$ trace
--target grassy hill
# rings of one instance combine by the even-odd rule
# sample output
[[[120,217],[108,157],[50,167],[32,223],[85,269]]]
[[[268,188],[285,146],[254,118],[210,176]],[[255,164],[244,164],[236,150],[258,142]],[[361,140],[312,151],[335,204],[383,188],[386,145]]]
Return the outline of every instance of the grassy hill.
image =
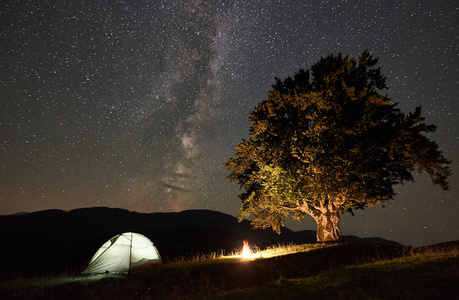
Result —
[[[0,299],[7,299],[160,299],[355,299],[459,299],[459,242],[455,242],[415,249],[411,252],[403,254],[398,247],[380,245],[368,243],[349,243],[325,246],[321,245],[303,245],[299,252],[280,256],[247,260],[236,257],[225,257],[184,261],[170,262],[158,267],[127,275],[101,275],[89,277],[59,276],[7,280],[0,284]]]
[[[395,259],[380,259],[373,262],[360,265],[350,265],[343,268],[334,268],[316,275],[297,279],[282,279],[264,286],[239,290],[228,293],[218,299],[351,299],[459,299],[459,250],[457,242],[455,247],[450,247],[431,249]]]
[[[89,208],[69,211],[53,210],[9,216],[0,216],[0,233],[5,239],[0,248],[1,257],[5,257],[0,272],[0,299],[263,299],[295,299],[299,298],[318,299],[459,299],[459,269],[459,241],[415,249],[407,253],[401,244],[379,238],[363,239],[353,236],[346,237],[347,243],[332,245],[315,244],[315,231],[294,232],[285,228],[280,236],[270,230],[253,230],[249,221],[237,222],[235,217],[209,210],[196,210],[173,213],[142,214],[119,209],[101,208]],[[141,232],[155,243],[163,258],[164,264],[127,275],[103,275],[84,277],[79,275],[97,249],[112,236],[127,231]],[[272,245],[293,243],[301,246],[272,247],[251,259],[245,259],[235,256],[221,256],[240,249],[243,238],[262,249]]]

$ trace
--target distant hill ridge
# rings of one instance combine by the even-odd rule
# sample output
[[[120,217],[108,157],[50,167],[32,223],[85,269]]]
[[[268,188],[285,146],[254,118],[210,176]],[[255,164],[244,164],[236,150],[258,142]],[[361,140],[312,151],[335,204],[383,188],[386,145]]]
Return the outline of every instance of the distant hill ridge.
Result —
[[[263,248],[270,245],[280,243],[291,243],[300,244],[316,242],[316,232],[312,230],[307,230],[295,232],[287,228],[282,228],[282,234],[278,235],[270,229],[253,229],[249,221],[245,220],[238,222],[236,217],[215,211],[207,210],[188,210],[180,212],[154,213],[139,213],[117,208],[97,207],[75,209],[67,212],[55,209],[17,215],[8,215],[0,216],[0,234],[8,237],[8,243],[3,243],[0,252],[10,259],[15,264],[10,267],[20,269],[22,263],[28,270],[32,264],[39,270],[45,270],[54,271],[53,266],[60,269],[64,266],[71,268],[83,268],[95,252],[105,241],[117,234],[130,231],[141,233],[151,239],[164,259],[197,254],[195,253],[228,252],[240,248],[243,240],[248,239],[251,244]],[[363,239],[349,235],[349,240],[371,242],[399,247],[403,247],[399,243],[378,238]]]

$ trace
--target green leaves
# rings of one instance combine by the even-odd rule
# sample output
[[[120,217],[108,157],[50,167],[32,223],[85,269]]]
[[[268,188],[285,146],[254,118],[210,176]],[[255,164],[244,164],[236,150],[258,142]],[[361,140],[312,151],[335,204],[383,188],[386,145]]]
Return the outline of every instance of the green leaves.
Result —
[[[425,134],[435,131],[435,126],[424,123],[420,106],[408,114],[402,113],[396,104],[390,104],[390,98],[380,94],[386,87],[385,78],[376,66],[378,61],[366,49],[357,61],[341,54],[328,56],[320,60],[307,71],[301,70],[292,77],[281,80],[276,77],[276,82],[265,100],[258,104],[250,115],[250,138],[239,143],[234,154],[224,166],[232,171],[228,179],[238,181],[243,191],[239,196],[242,202],[240,218],[255,215],[254,226],[264,228],[269,226],[278,232],[286,217],[293,215],[296,220],[309,214],[317,220],[323,212],[334,214],[336,210],[343,212],[384,203],[394,197],[393,185],[413,179],[412,172],[416,169],[429,175],[433,183],[445,189],[449,188],[447,178],[452,174],[447,165],[451,162],[445,158],[435,142],[430,140]]]

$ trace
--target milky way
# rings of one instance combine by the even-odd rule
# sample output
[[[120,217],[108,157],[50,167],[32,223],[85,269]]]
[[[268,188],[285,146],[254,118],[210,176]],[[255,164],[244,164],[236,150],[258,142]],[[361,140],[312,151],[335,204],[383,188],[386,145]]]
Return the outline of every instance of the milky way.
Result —
[[[387,76],[388,96],[406,112],[421,104],[427,121],[438,126],[437,132],[431,135],[452,162],[453,173],[458,174],[459,112],[456,93],[459,83],[458,56],[458,5],[453,1],[325,1],[81,1],[5,0],[0,5],[0,88],[0,135],[1,139],[0,214],[56,208],[68,210],[80,207],[106,206],[119,207],[141,212],[176,211],[187,209],[212,209],[236,215],[240,205],[237,197],[238,187],[224,179],[228,172],[222,166],[233,153],[235,145],[248,135],[248,116],[256,104],[264,99],[275,77],[283,78],[329,54],[341,52],[356,57],[367,47],[379,59],[382,72]],[[416,176],[416,183],[398,187],[399,196],[384,209],[370,209],[342,219],[342,233],[363,236],[380,236],[407,244],[417,245],[459,238],[458,175],[450,178],[451,191],[445,192],[431,185],[425,176]],[[301,223],[288,223],[292,229],[316,229],[313,222],[306,220]]]

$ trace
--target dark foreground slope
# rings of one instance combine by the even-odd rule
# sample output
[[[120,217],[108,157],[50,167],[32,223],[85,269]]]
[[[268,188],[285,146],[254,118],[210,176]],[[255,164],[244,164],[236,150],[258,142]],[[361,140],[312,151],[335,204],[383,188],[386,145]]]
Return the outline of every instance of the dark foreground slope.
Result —
[[[458,242],[436,248],[434,252],[427,250],[402,255],[397,247],[378,245],[370,243],[355,243],[336,245],[304,252],[271,258],[248,260],[229,258],[168,263],[158,267],[129,275],[100,275],[92,277],[74,277],[64,276],[6,281],[0,284],[0,299],[7,299],[210,299],[222,297],[226,299],[390,299],[457,299],[459,288],[457,284],[459,277],[459,246]]]
[[[218,299],[235,299],[239,300],[244,299],[319,299],[323,300],[330,299],[442,299],[459,299],[459,241],[458,241],[415,249],[399,258],[391,259],[384,257],[380,257],[374,262],[362,264],[352,264],[345,267],[331,267],[330,269],[313,276],[306,276],[301,278],[277,280],[262,286],[256,286],[226,293]]]
[[[119,233],[131,231],[143,234],[153,241],[165,261],[178,257],[213,252],[227,252],[240,248],[242,240],[247,239],[253,244],[261,248],[278,243],[293,243],[302,244],[316,242],[315,231],[294,232],[284,227],[281,236],[270,230],[253,230],[249,221],[238,222],[235,217],[218,212],[206,210],[192,210],[175,213],[157,213],[145,214],[110,208],[87,208],[68,211],[50,210],[20,215],[0,216],[0,235],[7,238],[0,248],[1,256],[9,259],[2,264],[1,278],[24,277],[67,272],[78,273],[82,271],[93,254],[105,241]],[[402,246],[398,243],[377,239],[379,243]]]

